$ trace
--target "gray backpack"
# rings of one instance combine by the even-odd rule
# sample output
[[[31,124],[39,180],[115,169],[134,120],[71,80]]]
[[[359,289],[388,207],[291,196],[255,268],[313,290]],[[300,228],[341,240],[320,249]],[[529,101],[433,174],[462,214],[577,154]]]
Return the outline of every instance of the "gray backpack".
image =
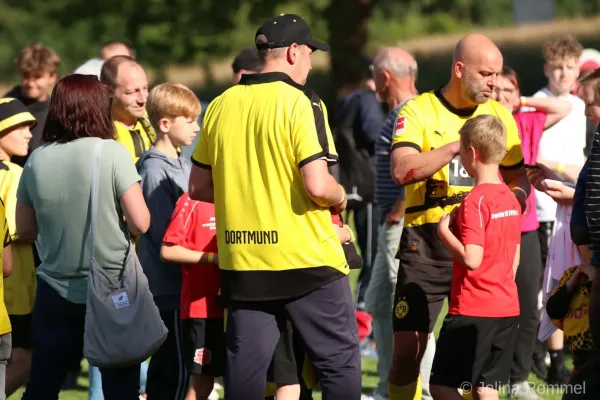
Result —
[[[120,279],[116,280],[107,274],[94,258],[95,236],[97,225],[97,216],[100,167],[100,157],[104,140],[99,140],[94,150],[90,212],[91,216],[90,232],[88,241],[91,251],[88,279],[83,355],[92,366],[118,368],[139,364],[149,358],[162,344],[166,339],[168,331],[160,316],[134,248],[130,242],[123,271]]]

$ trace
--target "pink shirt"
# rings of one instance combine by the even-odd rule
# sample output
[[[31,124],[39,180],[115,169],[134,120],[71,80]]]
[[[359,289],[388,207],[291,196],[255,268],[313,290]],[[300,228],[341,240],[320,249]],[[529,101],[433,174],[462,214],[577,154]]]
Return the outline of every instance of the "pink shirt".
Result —
[[[521,145],[525,164],[535,164],[537,159],[540,139],[543,133],[547,117],[547,114],[537,111],[531,112],[518,112],[513,115],[516,121],[521,140]],[[522,217],[521,228],[521,232],[530,232],[538,229],[539,225],[536,208],[535,190],[532,185],[530,194],[526,202],[526,210]]]

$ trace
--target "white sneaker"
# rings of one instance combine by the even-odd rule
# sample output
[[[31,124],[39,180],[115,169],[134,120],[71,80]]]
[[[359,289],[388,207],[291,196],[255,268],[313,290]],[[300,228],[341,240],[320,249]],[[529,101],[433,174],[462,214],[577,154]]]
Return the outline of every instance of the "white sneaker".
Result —
[[[510,397],[514,399],[523,400],[541,400],[537,393],[533,390],[527,381],[522,381],[524,382],[519,382],[511,385],[510,390]]]

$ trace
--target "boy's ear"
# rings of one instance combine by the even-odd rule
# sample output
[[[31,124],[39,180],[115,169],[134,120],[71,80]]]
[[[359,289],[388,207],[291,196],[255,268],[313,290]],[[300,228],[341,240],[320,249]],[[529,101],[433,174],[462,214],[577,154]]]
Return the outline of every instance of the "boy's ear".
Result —
[[[472,160],[477,160],[479,159],[478,154],[474,147],[472,146],[470,146],[468,150],[469,150],[469,154]]]
[[[169,132],[171,123],[169,119],[167,118],[161,118],[158,123],[159,126],[158,127],[161,132],[166,134],[167,133]]]

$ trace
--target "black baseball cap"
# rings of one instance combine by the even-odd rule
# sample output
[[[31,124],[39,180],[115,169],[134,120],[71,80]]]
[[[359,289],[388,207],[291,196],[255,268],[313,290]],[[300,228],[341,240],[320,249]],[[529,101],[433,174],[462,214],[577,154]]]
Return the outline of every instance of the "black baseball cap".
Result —
[[[308,25],[304,19],[299,16],[292,14],[282,14],[279,16],[268,20],[258,29],[255,36],[257,49],[271,49],[287,47],[294,43],[301,45],[306,45],[315,50],[329,51],[329,47],[325,44],[317,41],[313,39]],[[266,36],[266,42],[258,40],[260,35]]]
[[[249,47],[244,49],[237,55],[232,64],[232,70],[236,73],[243,69],[249,71],[260,71],[263,67],[263,63],[259,56],[258,51],[255,47]]]

